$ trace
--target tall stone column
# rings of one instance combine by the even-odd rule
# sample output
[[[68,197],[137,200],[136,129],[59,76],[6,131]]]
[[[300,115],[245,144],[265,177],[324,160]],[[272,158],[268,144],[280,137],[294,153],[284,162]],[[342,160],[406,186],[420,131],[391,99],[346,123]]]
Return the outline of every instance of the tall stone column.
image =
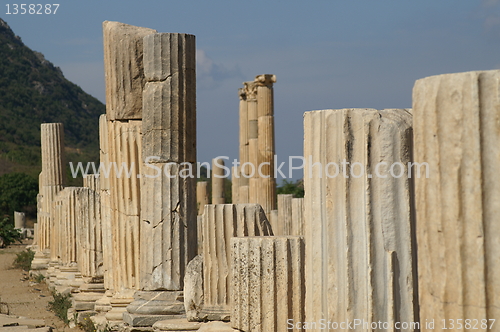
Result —
[[[291,237],[273,236],[271,237],[232,237],[231,242],[231,251],[232,273],[231,279],[233,300],[231,316],[231,323],[232,327],[242,331],[270,332],[277,331],[289,331],[290,324],[301,324],[304,320],[304,248],[303,237]],[[300,329],[292,329],[296,332]]]
[[[111,214],[112,265],[110,269],[114,294],[110,301],[112,308],[105,316],[110,321],[121,321],[126,307],[133,299],[134,292],[139,289],[140,261],[140,198],[140,180],[142,162],[141,153],[141,141],[143,96],[143,89],[146,83],[143,64],[143,37],[157,32],[155,30],[123,24],[123,23],[105,21],[103,27],[105,76],[106,80],[106,115],[108,122],[109,161],[113,168],[109,178],[109,198]]]
[[[420,315],[421,323],[434,319],[435,325],[422,324],[422,331],[439,331],[443,330],[464,331],[456,324],[459,320],[466,330],[487,331],[495,320],[491,330],[498,331],[500,316],[500,266],[499,262],[500,242],[500,225],[498,221],[500,213],[500,154],[498,120],[500,116],[500,71],[492,70],[450,74],[428,77],[416,81],[413,91],[413,103],[415,162],[421,163],[420,170],[415,166],[412,171],[412,176],[415,180],[417,228]]]
[[[407,166],[412,160],[412,116],[407,110],[342,109],[306,112],[304,118],[305,193],[304,206],[306,252],[305,256],[306,268],[306,322],[314,322],[323,319],[333,322],[344,322],[358,319],[367,322],[368,326],[357,326],[359,332],[375,329],[371,324],[381,321],[389,324],[376,330],[393,331],[395,322],[418,322],[416,259],[414,235],[415,222],[411,186]],[[409,327],[400,331],[413,331],[415,327]],[[341,327],[329,330],[348,330]]]
[[[38,249],[35,254],[35,257],[32,263],[32,269],[47,269],[50,257],[49,253],[51,237],[50,216],[53,201],[55,197],[64,187],[66,175],[65,172],[64,149],[64,128],[62,123],[47,123],[41,125],[41,144],[42,166],[41,180],[42,210],[41,216],[38,221]]]
[[[241,170],[241,165],[249,162],[249,124],[248,109],[247,92],[245,88],[240,88],[238,92],[240,100],[239,105],[239,127],[240,133],[239,138],[240,148],[239,150],[240,166],[238,170],[239,179],[238,180],[238,186],[233,188],[233,192],[237,190],[238,201],[233,201],[233,203],[249,203],[249,178],[244,176]]]
[[[248,165],[242,164],[241,172],[248,178],[248,196],[249,198],[248,203],[256,203],[257,199],[259,183],[258,164],[259,155],[258,146],[258,119],[257,96],[257,87],[255,82],[244,82],[247,101],[248,127]]]
[[[224,184],[225,180],[224,175],[225,177],[224,166],[224,160],[220,158],[216,158],[212,160],[212,204],[225,204],[225,188]]]
[[[229,321],[231,308],[230,287],[231,276],[230,241],[232,237],[241,236],[268,236],[273,234],[269,223],[261,206],[257,204],[221,204],[219,205],[206,205],[203,217],[203,278],[204,304],[198,318],[202,321],[207,320],[216,320]]]
[[[196,124],[195,39],[193,35],[174,33],[159,33],[146,36],[144,40],[144,66],[147,83],[143,92],[143,156],[141,216],[141,257],[140,292],[136,293],[134,301],[127,308],[128,313],[124,315],[125,321],[132,326],[151,326],[156,321],[171,318],[180,318],[184,311],[182,298],[183,280],[187,263],[196,255],[197,243],[196,168]]]
[[[276,83],[276,75],[265,74],[256,76],[255,81],[257,89],[257,105],[258,127],[258,164],[261,170],[259,190],[256,203],[260,204],[268,215],[271,210],[276,209],[276,180],[274,176],[275,137],[274,136],[274,107],[273,84]]]
[[[199,181],[201,182],[197,182],[197,190],[196,188],[197,199],[198,215],[202,215],[204,210],[204,205],[209,204],[208,199],[208,195],[207,190],[208,182],[204,181]]]

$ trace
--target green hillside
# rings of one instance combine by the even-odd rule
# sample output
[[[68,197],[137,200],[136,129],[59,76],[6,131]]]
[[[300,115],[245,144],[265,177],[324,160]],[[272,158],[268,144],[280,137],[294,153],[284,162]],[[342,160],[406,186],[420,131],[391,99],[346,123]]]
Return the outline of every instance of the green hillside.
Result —
[[[98,121],[99,115],[105,112],[105,106],[95,98],[87,94],[78,86],[65,79],[61,70],[45,59],[43,55],[30,49],[24,45],[19,37],[15,35],[6,22],[0,19],[0,175],[11,172],[23,172],[35,177],[41,171],[40,150],[40,123],[61,122],[65,125],[65,140],[67,161],[98,161]],[[70,180],[69,184],[76,183]]]

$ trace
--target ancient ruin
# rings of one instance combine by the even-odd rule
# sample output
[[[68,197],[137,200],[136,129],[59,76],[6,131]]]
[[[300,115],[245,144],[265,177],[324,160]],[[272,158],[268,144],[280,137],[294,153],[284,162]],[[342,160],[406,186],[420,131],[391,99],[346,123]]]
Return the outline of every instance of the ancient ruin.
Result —
[[[71,322],[91,319],[99,330],[128,331],[333,331],[439,331],[450,321],[477,319],[484,332],[484,321],[500,320],[499,246],[500,182],[496,171],[500,162],[498,121],[500,109],[498,94],[500,71],[471,72],[428,77],[417,81],[413,90],[413,109],[329,109],[304,113],[304,198],[276,193],[273,88],[277,76],[270,74],[258,75],[239,89],[239,166],[232,168],[232,195],[226,194],[224,160],[214,157],[208,181],[197,182],[195,36],[181,33],[165,33],[115,22],[103,22],[107,109],[100,119],[100,162],[111,171],[84,177],[82,187],[65,187],[63,123],[41,124],[42,166],[33,248],[37,251],[31,269],[45,275],[51,289],[72,294]],[[16,214],[16,228],[25,229],[22,214]],[[120,171],[116,166],[127,165],[129,170]]]

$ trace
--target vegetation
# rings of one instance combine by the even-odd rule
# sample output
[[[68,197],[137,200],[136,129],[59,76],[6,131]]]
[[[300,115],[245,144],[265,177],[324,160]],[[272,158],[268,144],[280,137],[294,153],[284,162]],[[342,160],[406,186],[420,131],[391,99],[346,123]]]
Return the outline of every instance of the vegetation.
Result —
[[[45,278],[46,277],[42,274],[38,274],[34,276],[33,279],[36,283],[41,283]]]
[[[21,243],[22,241],[22,235],[21,231],[14,228],[14,226],[8,217],[4,217],[0,222],[0,237],[3,241],[3,245],[4,247],[9,245],[17,241]]]
[[[0,176],[0,214],[9,216],[13,216],[14,211],[21,211],[26,213],[28,218],[36,218],[36,210],[38,187],[38,181],[34,178],[26,174],[20,173],[10,173]]]
[[[99,152],[98,147],[98,118],[105,110],[104,105],[93,97],[87,94],[79,87],[66,79],[60,69],[45,59],[41,53],[35,52],[25,46],[19,37],[15,35],[6,22],[0,19],[0,78],[0,175],[9,172],[13,169],[19,169],[33,176],[37,176],[40,171],[41,158],[40,143],[40,123],[60,122],[64,124],[65,132],[66,160],[75,162],[80,161],[97,161]],[[75,180],[70,178],[70,185],[74,184]]]
[[[35,254],[35,252],[30,249],[26,250],[16,254],[16,258],[14,261],[13,265],[15,268],[19,268],[24,270],[25,271],[29,271],[31,268],[31,264]]]
[[[281,185],[282,186],[277,187],[277,194],[293,194],[295,198],[300,198],[304,197],[304,191],[303,180],[299,180],[295,182],[284,179]]]
[[[49,310],[55,313],[55,315],[63,321],[67,326],[69,323],[67,311],[71,306],[71,294],[64,294],[58,293],[54,291],[52,294],[53,298],[53,301],[49,301],[48,306],[49,304]]]

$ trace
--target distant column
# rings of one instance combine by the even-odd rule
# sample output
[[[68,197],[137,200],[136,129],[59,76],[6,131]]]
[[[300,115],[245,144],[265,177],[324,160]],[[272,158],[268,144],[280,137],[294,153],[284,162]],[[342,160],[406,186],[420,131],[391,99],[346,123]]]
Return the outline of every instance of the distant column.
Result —
[[[258,120],[257,97],[257,87],[255,82],[244,82],[247,101],[248,125],[248,165],[243,164],[241,171],[245,173],[248,178],[249,184],[248,191],[249,203],[257,203],[258,190],[259,186],[258,161],[259,152],[258,149]]]
[[[274,158],[275,154],[274,131],[274,105],[273,84],[276,83],[276,75],[265,74],[256,76],[255,81],[257,89],[257,106],[258,128],[258,164],[262,174],[259,175],[260,181],[256,203],[260,204],[268,215],[271,210],[276,209],[276,180],[274,176]]]
[[[24,212],[16,212],[18,211],[14,212],[14,220],[15,228],[18,229],[22,229],[26,228],[26,216]]]
[[[224,169],[224,160],[220,158],[216,158],[212,160],[212,204],[224,204],[225,202],[224,178],[225,174]]]

